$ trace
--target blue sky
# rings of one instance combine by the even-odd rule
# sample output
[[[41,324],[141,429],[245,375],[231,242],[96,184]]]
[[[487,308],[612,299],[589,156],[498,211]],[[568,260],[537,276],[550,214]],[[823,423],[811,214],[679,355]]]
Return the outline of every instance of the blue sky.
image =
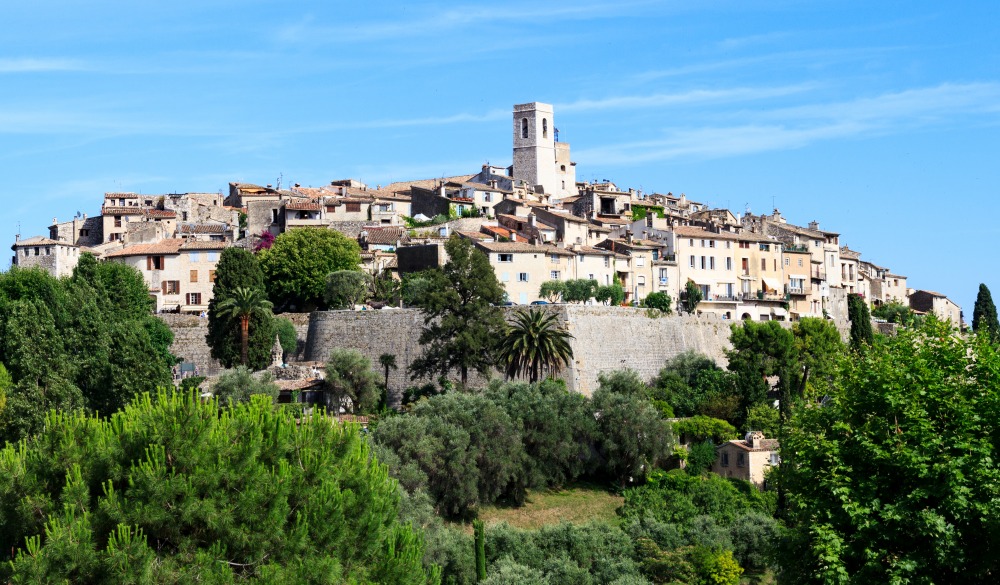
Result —
[[[371,184],[474,172],[484,163],[511,164],[511,105],[531,101],[552,102],[562,141],[571,143],[579,180],[608,179],[649,192],[683,192],[695,200],[761,214],[776,205],[790,221],[803,224],[815,219],[868,259],[909,277],[911,286],[944,292],[962,305],[968,321],[980,281],[999,296],[1000,74],[1000,2],[941,2],[761,1],[645,2],[593,0],[489,3],[304,2],[252,0],[137,2],[37,0],[2,3],[0,18],[0,169],[6,210],[0,217],[0,243],[45,232],[53,216],[65,221],[78,211],[96,214],[104,191],[172,192],[225,190],[229,181],[315,185],[351,176]]]

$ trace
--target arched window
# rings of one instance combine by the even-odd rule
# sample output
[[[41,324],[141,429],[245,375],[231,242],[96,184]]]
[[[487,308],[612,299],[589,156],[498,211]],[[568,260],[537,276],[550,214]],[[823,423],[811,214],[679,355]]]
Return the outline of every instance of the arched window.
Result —
[[[543,130],[542,134],[543,138],[547,138],[547,132],[548,128],[547,123],[547,119],[542,118],[542,130]]]
[[[527,118],[522,118],[521,124],[522,138],[528,138],[528,122]]]

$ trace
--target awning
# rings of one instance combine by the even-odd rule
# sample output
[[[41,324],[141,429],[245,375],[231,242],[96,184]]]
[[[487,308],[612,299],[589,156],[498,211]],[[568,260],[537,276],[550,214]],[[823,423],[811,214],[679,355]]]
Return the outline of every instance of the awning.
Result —
[[[776,287],[774,281],[769,278],[763,278],[762,276],[761,281],[765,292],[773,291],[776,292],[780,290],[779,287]]]

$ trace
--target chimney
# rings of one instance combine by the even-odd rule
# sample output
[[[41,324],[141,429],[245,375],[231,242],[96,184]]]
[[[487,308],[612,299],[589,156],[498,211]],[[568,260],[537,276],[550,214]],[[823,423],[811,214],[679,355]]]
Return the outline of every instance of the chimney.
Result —
[[[819,226],[818,222],[814,220],[815,221],[811,221],[808,225],[809,229],[818,231],[819,230]]]
[[[447,197],[445,185],[442,183],[439,188],[439,193],[441,197]]]
[[[626,238],[626,242],[629,244],[633,244],[633,234],[631,230],[627,229],[625,234]]]
[[[511,242],[516,242],[517,240],[517,234],[512,229],[510,239]]]
[[[529,218],[529,225],[533,227],[537,226],[536,225],[536,215],[532,214],[528,216]]]
[[[56,225],[57,223],[57,218],[55,217],[53,217],[52,221],[52,225]]]

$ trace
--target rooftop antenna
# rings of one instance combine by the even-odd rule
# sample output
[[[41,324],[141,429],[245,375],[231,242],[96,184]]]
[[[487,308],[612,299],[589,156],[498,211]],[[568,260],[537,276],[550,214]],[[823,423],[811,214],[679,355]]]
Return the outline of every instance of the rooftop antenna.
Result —
[[[277,179],[277,190],[280,191],[281,189],[281,184],[283,177],[283,173],[279,173],[279,177]]]

